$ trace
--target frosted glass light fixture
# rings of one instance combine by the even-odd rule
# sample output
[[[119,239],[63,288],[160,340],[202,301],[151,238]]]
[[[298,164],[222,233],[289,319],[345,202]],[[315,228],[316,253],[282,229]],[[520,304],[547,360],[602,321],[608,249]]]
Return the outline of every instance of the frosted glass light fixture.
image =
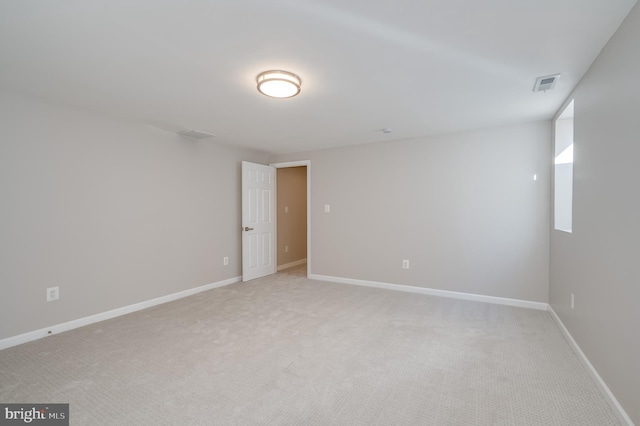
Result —
[[[296,96],[300,91],[301,83],[301,79],[294,74],[286,71],[274,70],[261,72],[256,78],[258,91],[267,96],[277,98],[288,98]]]

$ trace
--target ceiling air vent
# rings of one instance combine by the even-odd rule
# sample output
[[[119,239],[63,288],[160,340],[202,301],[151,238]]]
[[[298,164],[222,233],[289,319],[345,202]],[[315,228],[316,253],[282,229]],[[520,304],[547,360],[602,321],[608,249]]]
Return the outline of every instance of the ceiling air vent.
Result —
[[[188,137],[196,139],[203,139],[215,137],[215,135],[208,133],[191,129],[193,130],[186,130],[178,131],[177,134],[179,135]]]
[[[555,74],[551,75],[537,78],[533,91],[537,92],[550,90],[554,88],[561,74]]]

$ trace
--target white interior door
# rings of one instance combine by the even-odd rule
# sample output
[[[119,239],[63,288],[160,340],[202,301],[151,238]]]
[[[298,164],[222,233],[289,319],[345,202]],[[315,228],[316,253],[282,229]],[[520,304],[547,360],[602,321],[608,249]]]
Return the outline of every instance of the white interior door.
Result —
[[[275,168],[273,167],[242,161],[242,260],[243,282],[275,273],[276,269],[274,254],[275,254]]]

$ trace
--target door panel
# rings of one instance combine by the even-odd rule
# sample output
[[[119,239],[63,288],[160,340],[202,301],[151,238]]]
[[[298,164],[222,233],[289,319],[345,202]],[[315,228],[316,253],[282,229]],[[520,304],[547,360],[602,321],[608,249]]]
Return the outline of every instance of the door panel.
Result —
[[[242,248],[243,254],[242,258],[243,282],[275,273],[276,269],[274,256],[275,242],[274,202],[275,198],[275,171],[274,167],[247,162],[242,162]]]

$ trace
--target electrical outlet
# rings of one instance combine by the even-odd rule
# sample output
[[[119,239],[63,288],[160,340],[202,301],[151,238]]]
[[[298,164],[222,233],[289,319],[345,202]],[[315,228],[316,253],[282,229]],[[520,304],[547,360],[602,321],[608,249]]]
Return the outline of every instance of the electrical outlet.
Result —
[[[284,209],[284,213],[288,213],[289,211],[289,210],[288,206],[285,206]]]
[[[47,302],[50,302],[55,301],[59,299],[59,287],[55,286],[57,287],[51,287],[46,289],[46,298]]]
[[[403,260],[402,263],[402,268],[405,269],[409,269],[410,267],[409,260]]]
[[[285,252],[288,252],[289,248],[288,245],[285,245]]]
[[[571,293],[571,309],[574,310],[575,300],[574,295],[575,294]]]
[[[329,213],[330,211],[330,206],[329,204],[325,204],[324,207],[324,211],[325,213]]]
[[[229,264],[229,259],[228,257],[224,257],[223,260],[223,264],[224,266],[228,266]]]

